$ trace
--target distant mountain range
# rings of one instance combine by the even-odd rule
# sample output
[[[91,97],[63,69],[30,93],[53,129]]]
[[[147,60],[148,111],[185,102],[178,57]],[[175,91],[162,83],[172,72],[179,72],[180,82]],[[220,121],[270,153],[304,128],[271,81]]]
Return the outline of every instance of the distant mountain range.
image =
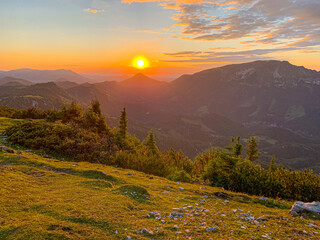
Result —
[[[260,141],[261,163],[266,166],[274,153],[279,163],[299,169],[307,167],[320,171],[320,72],[293,65],[285,61],[256,61],[248,63],[229,65],[222,67],[210,69],[190,75],[184,75],[169,83],[154,80],[142,74],[138,74],[124,81],[107,81],[94,84],[87,83],[79,84],[79,82],[86,82],[86,78],[70,71],[62,70],[51,72],[24,69],[5,72],[0,72],[0,104],[17,108],[38,107],[46,109],[59,107],[74,100],[84,106],[95,99],[100,101],[103,112],[109,116],[119,116],[121,109],[126,106],[129,119],[129,131],[143,140],[147,129],[153,128],[157,137],[159,146],[164,150],[170,147],[181,148],[188,156],[193,157],[210,146],[224,146],[228,144],[231,136],[241,135],[245,141],[251,134],[257,136]],[[117,121],[114,117],[107,119],[111,125],[117,125]],[[41,81],[54,81],[54,83],[31,84]]]
[[[31,82],[23,79],[11,77],[5,77],[0,79],[0,86],[29,86],[33,84],[35,84]]]
[[[8,71],[4,71],[0,72],[0,78],[7,77],[21,78],[35,83],[41,83],[52,82],[56,81],[61,78],[68,79],[68,81],[72,81],[78,83],[82,83],[86,82],[91,81],[90,79],[85,77],[70,70],[66,70],[62,69],[58,70],[39,70],[24,68],[26,69],[19,69]]]

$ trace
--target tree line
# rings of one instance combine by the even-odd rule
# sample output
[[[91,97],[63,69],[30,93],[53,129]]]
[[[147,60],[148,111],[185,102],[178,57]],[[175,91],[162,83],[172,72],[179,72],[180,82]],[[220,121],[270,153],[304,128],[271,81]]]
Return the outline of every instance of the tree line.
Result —
[[[202,153],[193,161],[186,156],[181,151],[177,151],[172,148],[167,151],[160,151],[157,146],[152,129],[148,133],[146,139],[142,141],[128,133],[127,128],[128,121],[125,107],[121,112],[118,127],[110,128],[101,112],[100,103],[94,100],[88,109],[84,109],[74,102],[68,106],[64,106],[59,110],[43,110],[32,108],[25,110],[11,111],[11,118],[22,118],[39,119],[18,124],[6,129],[7,140],[14,144],[18,144],[29,148],[42,150],[50,154],[72,160],[94,162],[131,169],[167,178],[176,181],[204,183],[234,191],[242,192],[250,194],[306,201],[320,200],[320,176],[310,170],[298,171],[277,166],[274,157],[270,160],[270,165],[267,170],[254,162],[259,158],[258,142],[256,138],[251,135],[245,147],[241,144],[240,137],[232,137],[229,145],[224,148],[211,148]]]

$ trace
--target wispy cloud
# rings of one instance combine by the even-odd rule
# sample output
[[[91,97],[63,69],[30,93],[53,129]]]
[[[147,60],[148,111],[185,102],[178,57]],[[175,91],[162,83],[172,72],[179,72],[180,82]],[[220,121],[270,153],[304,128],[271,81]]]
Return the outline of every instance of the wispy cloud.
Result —
[[[150,30],[139,30],[137,31],[141,33],[156,34],[169,34],[167,32],[163,32]]]
[[[179,52],[167,53],[163,53],[164,56],[175,57],[171,60],[166,60],[169,62],[224,62],[228,61],[233,62],[239,62],[257,60],[268,59],[272,59],[274,58],[268,54],[279,52],[285,52],[301,50],[301,48],[295,47],[288,47],[286,48],[264,49],[258,49],[238,51],[217,51],[210,49],[207,51],[189,51]],[[230,48],[226,48],[226,50]]]
[[[175,26],[181,26],[181,35],[177,37],[185,39],[206,41],[229,40],[236,40],[250,38],[255,42],[262,44],[275,44],[297,46],[301,47],[320,46],[320,1],[318,0],[249,0],[150,0],[121,0],[125,3],[141,2],[156,2],[165,8],[176,9],[176,14],[172,17],[176,22]],[[245,40],[243,44],[250,44],[250,41]]]
[[[104,12],[104,9],[98,10],[99,9],[94,9],[88,8],[83,10],[86,12],[95,13],[101,12]]]

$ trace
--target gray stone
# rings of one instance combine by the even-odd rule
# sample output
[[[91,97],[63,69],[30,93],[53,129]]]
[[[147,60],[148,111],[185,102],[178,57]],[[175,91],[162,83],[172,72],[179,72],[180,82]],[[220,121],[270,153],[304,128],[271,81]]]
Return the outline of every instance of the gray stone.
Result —
[[[5,152],[11,153],[15,153],[15,151],[5,146],[1,145],[0,146],[0,150],[7,151]]]
[[[149,230],[145,228],[144,228],[140,230],[135,231],[138,233],[143,234],[141,233],[146,233],[150,235],[154,235],[154,232],[151,230]]]
[[[209,232],[216,232],[219,230],[217,228],[213,227],[209,228],[206,228],[206,231]]]
[[[304,212],[314,213],[316,214],[320,214],[320,202],[313,202],[309,203],[299,202],[295,202],[290,211],[289,212],[291,215],[296,216]]]

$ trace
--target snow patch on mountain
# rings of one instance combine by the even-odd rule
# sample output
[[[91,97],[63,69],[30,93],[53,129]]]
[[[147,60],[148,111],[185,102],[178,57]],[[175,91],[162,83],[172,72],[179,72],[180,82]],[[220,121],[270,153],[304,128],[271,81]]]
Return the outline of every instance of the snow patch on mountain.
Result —
[[[279,66],[278,69],[277,67],[273,73],[273,77],[276,78],[282,78],[282,77],[279,73]]]
[[[255,72],[255,68],[245,68],[247,69],[243,69],[237,72],[236,71],[236,75],[241,77],[241,79],[243,79],[252,74]]]

